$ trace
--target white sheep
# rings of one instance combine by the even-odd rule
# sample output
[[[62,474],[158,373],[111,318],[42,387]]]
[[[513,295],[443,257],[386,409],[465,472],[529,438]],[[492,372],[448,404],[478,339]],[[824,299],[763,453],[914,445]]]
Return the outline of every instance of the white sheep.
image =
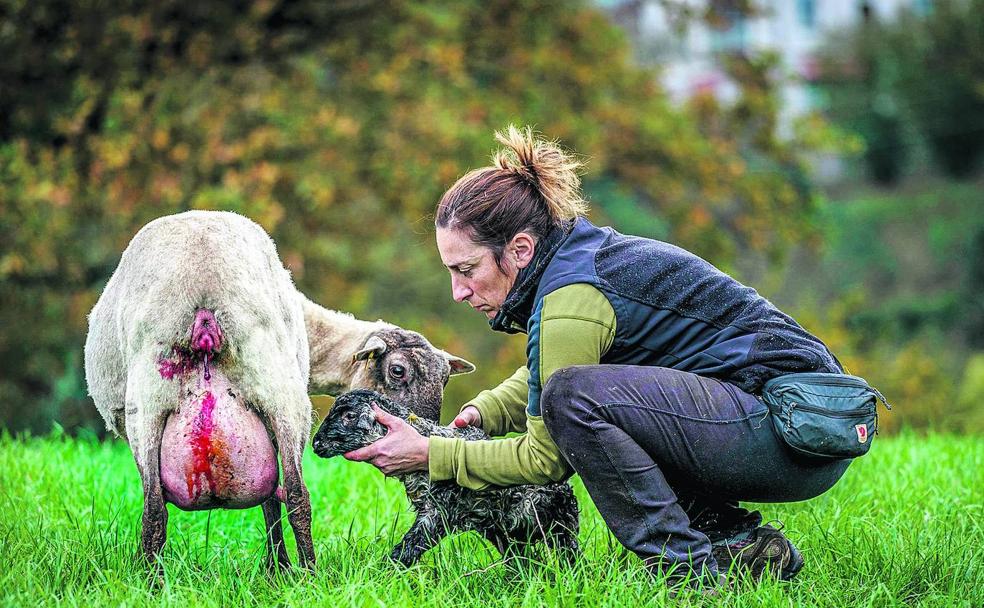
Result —
[[[124,252],[119,265],[90,314],[84,355],[88,389],[108,428],[129,442],[143,483],[144,499],[142,541],[144,554],[152,563],[166,540],[167,501],[185,510],[263,506],[270,564],[289,566],[282,535],[280,500],[285,501],[302,567],[313,568],[315,560],[310,528],[310,499],[302,478],[301,456],[312,425],[308,392],[334,394],[350,388],[370,388],[439,411],[441,391],[450,374],[474,370],[472,364],[434,348],[418,334],[381,322],[369,323],[317,306],[298,292],[279,259],[273,242],[259,225],[235,213],[193,211],[154,220],[140,230]],[[278,491],[277,453],[283,473],[283,491]]]

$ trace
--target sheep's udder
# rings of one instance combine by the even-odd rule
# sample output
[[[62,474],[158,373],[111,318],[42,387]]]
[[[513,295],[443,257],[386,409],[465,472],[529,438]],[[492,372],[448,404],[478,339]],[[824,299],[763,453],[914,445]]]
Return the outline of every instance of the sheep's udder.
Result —
[[[161,478],[166,500],[185,510],[217,508],[244,508],[258,505],[275,493],[278,471],[275,450],[261,418],[246,405],[240,389],[232,384],[216,356],[223,343],[222,332],[211,310],[197,310],[189,345],[174,345],[170,357],[158,360],[158,370],[162,378],[176,381],[178,405],[168,419],[161,445]]]

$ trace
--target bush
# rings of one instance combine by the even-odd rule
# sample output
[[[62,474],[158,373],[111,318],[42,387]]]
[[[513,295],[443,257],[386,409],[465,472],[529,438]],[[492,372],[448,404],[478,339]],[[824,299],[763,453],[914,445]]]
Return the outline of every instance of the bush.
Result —
[[[977,169],[984,149],[984,21],[984,0],[939,0],[924,19],[911,13],[904,14],[892,31],[892,44],[903,68],[896,83],[896,88],[915,119],[920,132],[927,142],[936,160],[949,176],[963,177]]]
[[[884,31],[876,23],[868,23],[853,32],[836,36],[822,53],[823,77],[821,88],[826,89],[828,102],[826,110],[833,122],[859,135],[865,143],[863,159],[869,177],[879,184],[888,185],[895,183],[902,174],[910,157],[908,135],[903,115],[893,88],[893,76],[897,71],[897,61],[886,44]]]
[[[976,353],[967,361],[957,394],[955,406],[951,414],[955,427],[960,430],[971,432],[984,432],[984,353]]]

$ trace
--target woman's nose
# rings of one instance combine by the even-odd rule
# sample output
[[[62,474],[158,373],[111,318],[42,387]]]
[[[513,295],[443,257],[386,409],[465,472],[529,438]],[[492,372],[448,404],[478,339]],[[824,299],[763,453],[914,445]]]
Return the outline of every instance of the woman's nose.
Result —
[[[472,294],[472,290],[467,287],[459,278],[452,277],[451,282],[452,296],[455,302],[463,302]]]

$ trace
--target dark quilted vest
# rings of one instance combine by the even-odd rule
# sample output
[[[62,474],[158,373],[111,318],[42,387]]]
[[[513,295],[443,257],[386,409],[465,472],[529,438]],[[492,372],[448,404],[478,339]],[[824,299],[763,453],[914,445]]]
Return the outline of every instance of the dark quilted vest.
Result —
[[[539,369],[539,314],[544,296],[562,287],[577,283],[588,283],[598,288],[610,302],[618,319],[615,339],[600,363],[662,366],[729,381],[748,393],[758,394],[763,384],[773,377],[794,372],[842,373],[842,367],[825,345],[751,288],[745,286],[696,255],[668,243],[621,234],[610,228],[600,228],[580,218],[569,232],[557,231],[541,243],[535,262],[523,270],[496,318],[491,321],[493,329],[508,331],[525,330],[528,335],[528,363],[531,371]],[[539,414],[539,378],[534,371],[530,383],[530,413]]]

